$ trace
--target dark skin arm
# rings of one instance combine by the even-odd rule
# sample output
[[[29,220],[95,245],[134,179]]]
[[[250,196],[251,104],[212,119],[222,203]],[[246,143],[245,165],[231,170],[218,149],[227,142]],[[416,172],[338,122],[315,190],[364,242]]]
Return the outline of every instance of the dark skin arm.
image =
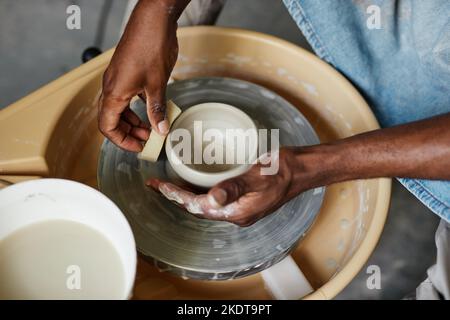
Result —
[[[176,192],[178,197],[184,203],[178,203],[187,209],[200,206],[204,213],[198,217],[228,221],[241,226],[248,226],[275,210],[294,197],[309,189],[349,180],[383,177],[399,177],[450,180],[450,113],[434,118],[385,129],[381,129],[357,135],[330,143],[304,147],[290,147],[281,149],[279,155],[279,172],[275,175],[260,175],[260,164],[256,164],[246,173],[218,184],[206,194],[197,195],[166,182],[150,179],[148,184],[165,195]]]

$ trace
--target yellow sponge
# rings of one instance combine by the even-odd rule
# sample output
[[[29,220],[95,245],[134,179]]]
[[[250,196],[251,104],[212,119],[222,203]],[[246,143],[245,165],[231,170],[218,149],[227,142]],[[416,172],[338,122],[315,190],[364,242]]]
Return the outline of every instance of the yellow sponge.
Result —
[[[138,158],[144,160],[150,161],[152,162],[156,162],[162,149],[166,137],[159,135],[155,130],[151,130],[150,136],[145,145],[143,150],[138,154]],[[167,119],[169,122],[169,129],[175,120],[181,113],[181,109],[177,106],[171,100],[167,102],[166,115]]]

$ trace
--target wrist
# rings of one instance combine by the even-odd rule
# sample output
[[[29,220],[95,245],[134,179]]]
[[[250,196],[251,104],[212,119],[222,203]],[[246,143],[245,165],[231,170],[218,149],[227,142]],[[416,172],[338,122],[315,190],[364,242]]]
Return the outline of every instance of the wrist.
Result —
[[[293,193],[297,194],[309,189],[327,185],[349,179],[350,175],[344,164],[345,153],[343,153],[341,148],[333,144],[321,144],[318,145],[294,148],[293,155],[293,163],[291,166],[291,170],[293,171],[291,188]]]
[[[142,52],[142,48],[146,46],[148,50],[151,50],[147,47],[160,48],[167,42],[167,38],[176,34],[177,24],[178,19],[185,7],[184,2],[188,3],[190,1],[168,0],[139,0],[130,17],[122,37],[118,45],[118,52],[122,46],[129,48],[134,48],[133,51],[138,52]],[[170,3],[177,3],[177,11],[172,7]]]
[[[135,8],[143,9],[143,11],[151,12],[155,19],[171,22],[169,23],[176,23],[178,19],[184,10],[191,0],[139,0],[138,4]]]

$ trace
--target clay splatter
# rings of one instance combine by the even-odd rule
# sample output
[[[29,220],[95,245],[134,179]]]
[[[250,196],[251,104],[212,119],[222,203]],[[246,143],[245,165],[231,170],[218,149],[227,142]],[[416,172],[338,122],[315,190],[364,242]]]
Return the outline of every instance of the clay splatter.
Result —
[[[347,198],[350,194],[350,190],[347,188],[342,188],[339,192],[340,197],[343,199]]]
[[[342,240],[339,240],[337,247],[337,250],[342,252],[343,250],[344,252],[345,244],[344,240],[340,239]]]
[[[349,220],[344,218],[345,219],[341,219],[340,223],[340,227],[343,229],[349,229],[347,228],[351,225],[350,224]]]
[[[287,74],[287,70],[283,68],[278,68],[277,70],[277,74],[281,76],[285,75]]]
[[[226,245],[226,242],[222,240],[218,239],[214,239],[213,242],[213,247],[217,249],[222,248]]]
[[[132,178],[131,170],[129,165],[126,163],[124,162],[122,162],[117,166],[117,170],[122,173],[123,173],[127,176],[128,180],[131,180]]]
[[[260,94],[265,97],[271,100],[275,99],[276,97],[273,93],[267,90],[260,90]]]
[[[317,96],[319,95],[315,86],[311,84],[305,82],[301,82],[302,86],[306,89],[306,91],[312,95]]]
[[[331,269],[335,269],[337,267],[337,263],[335,259],[331,258],[327,258],[329,259],[326,259],[325,264],[327,268]]]
[[[315,188],[313,192],[313,195],[317,195],[322,193],[322,188]]]

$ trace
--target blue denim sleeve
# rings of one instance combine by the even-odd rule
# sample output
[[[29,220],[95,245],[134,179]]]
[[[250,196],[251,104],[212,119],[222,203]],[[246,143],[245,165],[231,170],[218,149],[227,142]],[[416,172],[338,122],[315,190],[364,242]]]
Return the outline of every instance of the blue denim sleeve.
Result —
[[[349,79],[360,91],[370,105],[382,127],[386,127],[422,119],[450,112],[450,0],[409,0],[387,1],[383,0],[361,1],[329,0],[283,0],[286,7],[318,56],[332,65]],[[412,179],[398,179],[401,183],[429,208],[445,220],[450,221],[450,181],[436,181]],[[370,25],[370,19],[379,14],[379,26]]]
[[[446,220],[448,223],[450,220],[450,181],[434,181],[430,180],[410,179],[399,178],[398,180],[413,194],[423,203],[441,218]]]

